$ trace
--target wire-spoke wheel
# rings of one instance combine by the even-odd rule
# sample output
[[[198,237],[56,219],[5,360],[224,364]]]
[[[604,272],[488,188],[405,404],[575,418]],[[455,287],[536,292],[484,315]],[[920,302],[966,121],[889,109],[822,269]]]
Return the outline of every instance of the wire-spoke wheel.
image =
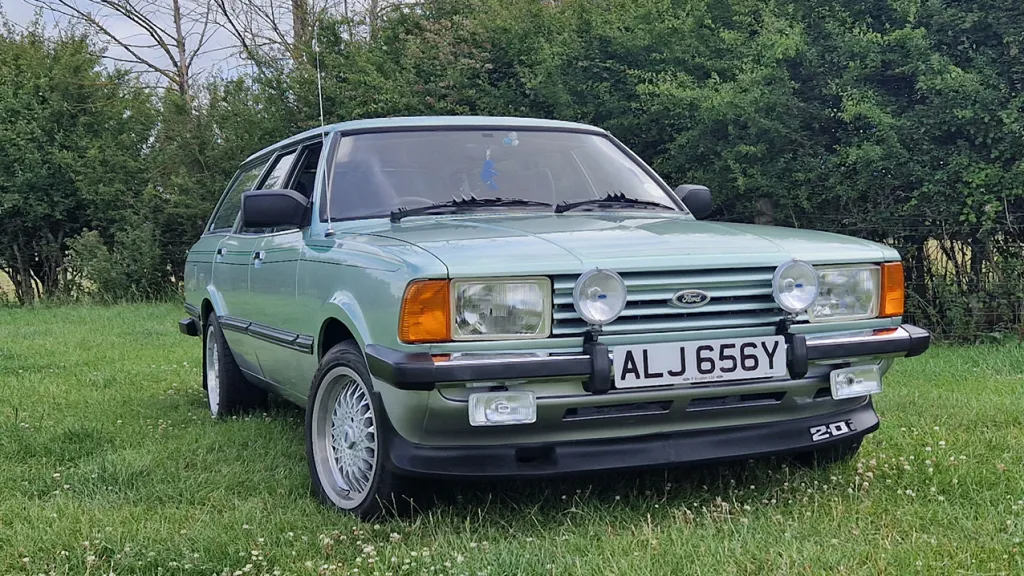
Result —
[[[219,349],[214,325],[210,324],[207,330],[205,350],[205,362],[206,384],[209,408],[212,416],[216,418],[219,414],[220,392]]]
[[[325,384],[321,386],[314,404],[313,443],[314,457],[326,491],[332,502],[344,509],[351,509],[362,503],[370,490],[378,460],[378,448],[376,420],[369,392],[358,374],[348,367],[337,367],[327,374]]]
[[[204,386],[207,392],[210,413],[215,418],[239,413],[264,405],[267,397],[266,391],[248,382],[238,365],[219,325],[216,315],[211,313],[208,317],[204,328],[203,365]]]
[[[323,504],[352,513],[363,519],[371,519],[387,511],[402,512],[411,509],[411,502],[401,482],[403,478],[393,473],[387,466],[386,443],[380,432],[387,422],[380,400],[373,392],[372,383],[361,351],[355,342],[349,341],[337,345],[324,355],[314,379],[306,414],[306,441],[313,493]]]

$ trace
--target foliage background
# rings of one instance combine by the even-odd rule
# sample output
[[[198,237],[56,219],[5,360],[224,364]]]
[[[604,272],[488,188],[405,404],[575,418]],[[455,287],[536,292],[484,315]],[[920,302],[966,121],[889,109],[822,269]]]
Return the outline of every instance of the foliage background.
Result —
[[[711,186],[718,204],[714,218],[836,231],[893,244],[905,258],[911,319],[947,337],[975,340],[1019,333],[1024,317],[1024,230],[1024,59],[1024,6],[1015,0],[429,0],[388,11],[365,33],[352,36],[350,22],[327,18],[317,23],[327,121],[409,114],[483,114],[539,116],[586,122],[608,128],[673,183],[696,182]],[[133,74],[103,65],[97,40],[77,30],[52,34],[37,24],[24,31],[7,25],[0,36],[0,266],[14,282],[12,297],[24,305],[41,300],[144,300],[174,295],[187,247],[193,242],[240,159],[271,142],[320,123],[312,46],[299,44],[296,59],[256,61],[247,73],[195,83],[192,96],[143,85]]]

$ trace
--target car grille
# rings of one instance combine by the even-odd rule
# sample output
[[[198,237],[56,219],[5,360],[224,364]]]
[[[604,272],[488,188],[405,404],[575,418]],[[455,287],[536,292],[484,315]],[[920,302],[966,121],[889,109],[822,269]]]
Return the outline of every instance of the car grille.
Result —
[[[622,273],[622,277],[627,287],[628,294],[626,307],[618,319],[603,328],[603,333],[622,334],[703,330],[772,325],[785,315],[772,298],[772,278],[775,268],[760,268]],[[578,275],[553,277],[553,336],[571,336],[583,334],[587,326],[574,309],[572,298],[573,289]],[[710,302],[698,308],[683,308],[670,305],[672,297],[680,291],[689,289],[702,290],[710,295]]]

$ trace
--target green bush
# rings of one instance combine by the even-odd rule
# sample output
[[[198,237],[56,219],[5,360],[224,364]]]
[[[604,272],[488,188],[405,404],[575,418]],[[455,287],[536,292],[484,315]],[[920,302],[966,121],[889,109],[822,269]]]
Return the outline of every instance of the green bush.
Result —
[[[179,283],[186,254],[239,162],[258,149],[320,122],[320,87],[327,122],[396,115],[489,114],[576,120],[607,128],[673,184],[700,183],[713,188],[717,219],[827,230],[889,243],[905,257],[909,318],[945,337],[970,340],[1018,330],[1024,305],[1020,263],[1024,258],[1024,23],[1019,0],[964,2],[914,0],[428,0],[410,5],[400,3],[366,23],[323,19],[318,27],[320,83],[311,46],[297,46],[294,61],[256,63],[255,71],[194,83],[193,98],[145,89],[126,74],[108,71],[87,47],[88,38],[47,39],[38,31],[0,33],[0,117],[17,121],[0,123],[0,267],[20,280],[18,300],[32,301],[32,278],[43,295],[64,294],[63,277],[80,278],[73,291],[105,301],[159,297]],[[71,247],[74,275],[62,271],[62,257]]]
[[[87,230],[71,240],[66,266],[69,271],[70,292],[73,298],[94,300],[108,303],[145,301],[168,298],[173,290],[167,281],[168,271],[162,260],[162,255],[152,226],[136,225],[123,228],[115,234],[113,248],[109,248],[99,232]]]

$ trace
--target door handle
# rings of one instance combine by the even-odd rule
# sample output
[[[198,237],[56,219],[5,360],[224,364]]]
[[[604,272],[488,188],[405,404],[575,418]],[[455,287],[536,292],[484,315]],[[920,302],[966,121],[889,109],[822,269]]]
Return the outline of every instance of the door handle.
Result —
[[[215,252],[215,258],[218,259],[222,258],[224,255],[224,250],[222,247],[218,247]]]
[[[255,251],[253,254],[253,260],[256,261],[262,261],[265,257],[266,256],[264,251]]]

